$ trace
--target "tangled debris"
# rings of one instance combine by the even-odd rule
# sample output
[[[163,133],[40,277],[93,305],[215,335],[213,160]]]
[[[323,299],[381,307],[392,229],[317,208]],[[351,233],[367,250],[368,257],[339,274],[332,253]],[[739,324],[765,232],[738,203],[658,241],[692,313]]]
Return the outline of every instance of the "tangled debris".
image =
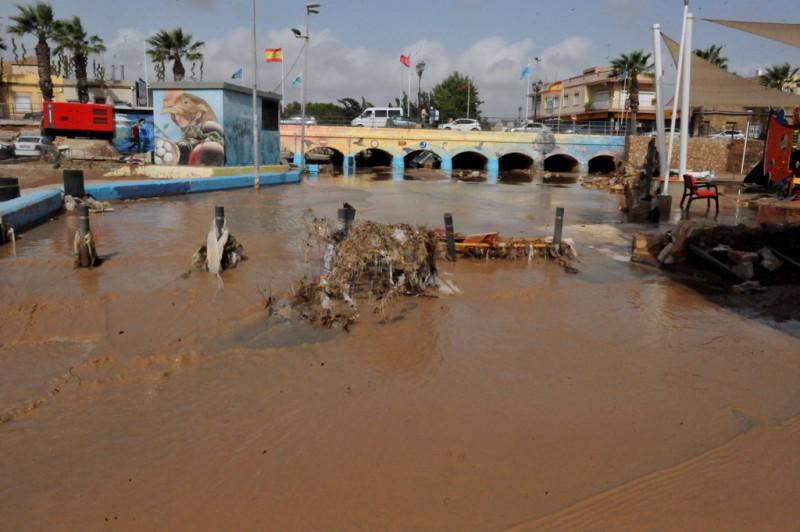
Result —
[[[324,327],[345,329],[358,318],[357,300],[368,300],[373,306],[373,312],[383,319],[388,317],[391,304],[402,295],[419,296],[434,296],[437,290],[455,292],[455,288],[444,281],[437,275],[436,260],[436,239],[434,233],[424,227],[405,224],[384,224],[367,220],[361,221],[348,231],[341,227],[334,231],[327,219],[315,217],[309,209],[303,217],[308,229],[308,250],[314,249],[311,242],[315,240],[325,248],[322,274],[314,277],[305,276],[293,285],[288,308],[280,309],[283,316],[300,318]]]
[[[185,273],[184,277],[188,276],[192,270],[205,271],[217,276],[221,283],[220,273],[224,270],[235,268],[244,260],[243,247],[229,231],[226,221],[221,229],[217,228],[216,221],[212,221],[211,228],[207,236],[206,243],[200,246],[193,255],[191,263],[191,269]]]
[[[436,261],[448,259],[446,232],[440,229],[435,230],[403,223],[387,224],[362,219],[350,227],[355,211],[346,209],[340,210],[340,222],[336,228],[325,217],[316,217],[309,208],[303,218],[307,228],[307,260],[320,265],[320,274],[306,276],[294,283],[290,295],[273,306],[272,297],[268,301],[268,311],[287,318],[302,319],[319,326],[346,329],[359,318],[359,305],[366,301],[372,308],[372,312],[384,321],[390,318],[393,304],[402,296],[433,297],[456,294],[460,290],[439,275]],[[577,272],[570,264],[571,259],[577,256],[571,242],[566,239],[557,245],[547,238],[503,238],[497,232],[479,235],[454,235],[456,249],[462,256],[475,258],[532,259],[537,255],[558,260],[569,273]]]

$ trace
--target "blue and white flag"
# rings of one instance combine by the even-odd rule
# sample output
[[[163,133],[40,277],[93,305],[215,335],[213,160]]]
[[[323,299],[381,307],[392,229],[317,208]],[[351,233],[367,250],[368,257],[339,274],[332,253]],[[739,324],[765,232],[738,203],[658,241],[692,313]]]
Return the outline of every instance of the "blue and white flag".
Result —
[[[620,76],[620,80],[619,78],[620,83],[624,83],[627,78],[628,74],[628,73],[627,69],[625,69]]]
[[[299,75],[293,80],[292,85],[297,85],[302,83],[302,77],[303,76]]]
[[[527,77],[530,73],[530,65],[527,65],[522,71],[520,75],[520,79],[523,79]]]
[[[243,69],[241,68],[235,72],[231,77],[231,79],[241,79],[243,75]]]

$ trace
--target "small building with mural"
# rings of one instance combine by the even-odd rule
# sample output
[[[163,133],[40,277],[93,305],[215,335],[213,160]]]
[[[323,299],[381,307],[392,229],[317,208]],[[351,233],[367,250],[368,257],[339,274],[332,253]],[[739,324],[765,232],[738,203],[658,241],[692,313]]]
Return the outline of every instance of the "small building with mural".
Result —
[[[276,165],[280,163],[280,147],[279,118],[280,96],[271,92],[257,91],[254,110],[252,89],[223,82],[184,82],[152,83],[150,87],[153,110],[152,131],[154,142],[154,161],[158,164],[196,166],[244,166],[254,164],[253,119],[257,120],[258,142],[258,160],[260,165]]]

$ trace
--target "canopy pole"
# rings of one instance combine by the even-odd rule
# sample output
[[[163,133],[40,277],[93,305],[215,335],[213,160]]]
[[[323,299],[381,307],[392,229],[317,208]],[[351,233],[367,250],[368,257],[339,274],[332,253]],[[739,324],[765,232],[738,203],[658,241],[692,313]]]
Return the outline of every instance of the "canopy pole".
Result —
[[[693,19],[693,15],[689,14],[687,18],[685,43],[684,50],[684,73],[682,83],[682,93],[680,144],[679,173],[682,179],[687,170],[688,148],[688,139],[691,107],[690,106],[691,63],[692,49],[691,50]]]
[[[673,106],[670,127],[669,146],[668,148],[666,173],[663,192],[667,194],[669,182],[669,178],[673,149],[673,134],[675,127],[677,112],[678,99],[680,94],[680,90],[683,72],[684,46],[686,30],[686,23],[688,16],[688,8],[689,0],[684,0],[684,8],[681,35],[681,40],[679,48],[676,83],[675,86],[675,93],[673,99]]]

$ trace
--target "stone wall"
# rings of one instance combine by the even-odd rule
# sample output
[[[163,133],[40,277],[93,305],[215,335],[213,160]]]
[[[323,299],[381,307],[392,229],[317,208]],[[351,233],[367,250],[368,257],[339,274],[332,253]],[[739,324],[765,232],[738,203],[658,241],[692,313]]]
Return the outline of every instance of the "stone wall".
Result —
[[[706,170],[711,171],[718,175],[727,174],[740,174],[745,139],[692,138],[688,138],[688,148],[687,169],[702,171]],[[643,166],[650,137],[640,136],[630,136],[626,138],[625,153],[625,160],[627,164],[637,168]],[[743,174],[745,175],[762,159],[764,148],[764,141],[748,139]],[[676,136],[673,140],[673,148],[671,168],[675,169],[679,168],[679,154],[680,140]]]

